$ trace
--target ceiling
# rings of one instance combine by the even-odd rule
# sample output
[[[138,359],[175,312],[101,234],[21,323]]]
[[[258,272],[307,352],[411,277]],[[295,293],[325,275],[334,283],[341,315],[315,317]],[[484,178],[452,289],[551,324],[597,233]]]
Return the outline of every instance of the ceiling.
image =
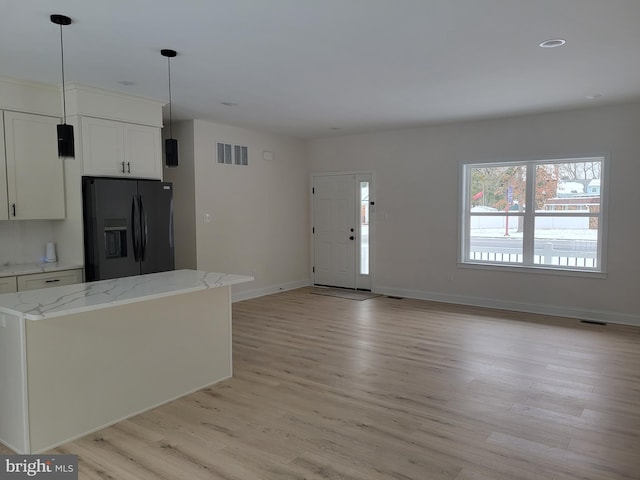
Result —
[[[2,0],[0,23],[0,75],[60,84],[59,27],[48,20],[51,13],[69,15],[74,23],[64,28],[66,80],[163,100],[168,100],[167,59],[158,53],[165,47],[179,51],[171,62],[173,118],[208,120],[304,138],[311,138],[566,109],[640,100],[640,0],[175,0],[171,2],[163,0]],[[540,49],[539,42],[555,38],[567,39],[565,47]]]

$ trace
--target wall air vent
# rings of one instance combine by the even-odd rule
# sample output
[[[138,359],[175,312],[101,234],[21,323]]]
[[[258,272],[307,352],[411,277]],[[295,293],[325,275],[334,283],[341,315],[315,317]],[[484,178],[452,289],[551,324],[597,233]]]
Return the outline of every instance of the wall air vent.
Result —
[[[246,146],[235,145],[234,150],[235,164],[237,165],[248,166],[248,147]]]
[[[217,143],[217,162],[220,164],[232,164],[232,145],[223,143]]]
[[[226,164],[233,165],[248,166],[248,147],[241,145],[235,145],[224,143],[217,143],[217,164]]]

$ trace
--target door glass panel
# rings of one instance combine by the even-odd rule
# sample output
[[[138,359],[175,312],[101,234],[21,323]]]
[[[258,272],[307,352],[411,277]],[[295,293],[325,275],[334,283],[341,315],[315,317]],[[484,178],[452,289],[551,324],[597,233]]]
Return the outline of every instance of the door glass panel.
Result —
[[[369,275],[369,264],[370,260],[369,255],[369,218],[370,214],[369,199],[369,181],[361,181],[360,184],[360,241],[360,275]]]

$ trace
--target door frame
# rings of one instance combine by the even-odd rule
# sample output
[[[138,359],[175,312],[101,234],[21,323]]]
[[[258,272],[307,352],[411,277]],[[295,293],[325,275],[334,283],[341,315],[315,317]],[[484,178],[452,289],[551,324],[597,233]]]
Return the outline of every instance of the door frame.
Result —
[[[309,228],[310,236],[310,262],[309,267],[311,274],[311,283],[315,286],[315,274],[314,270],[315,258],[315,237],[313,232],[313,228],[315,223],[314,198],[313,191],[315,178],[320,177],[351,175],[355,176],[356,188],[356,208],[354,212],[354,221],[360,226],[359,218],[360,204],[359,194],[360,190],[359,186],[360,180],[369,179],[369,275],[364,275],[360,274],[360,253],[361,241],[359,233],[356,239],[358,239],[355,258],[355,286],[357,290],[367,290],[374,291],[375,281],[375,264],[374,260],[375,256],[375,200],[376,196],[375,189],[376,182],[375,175],[375,171],[368,170],[366,171],[315,172],[310,174],[309,195],[310,203],[309,207],[310,211],[310,224]]]

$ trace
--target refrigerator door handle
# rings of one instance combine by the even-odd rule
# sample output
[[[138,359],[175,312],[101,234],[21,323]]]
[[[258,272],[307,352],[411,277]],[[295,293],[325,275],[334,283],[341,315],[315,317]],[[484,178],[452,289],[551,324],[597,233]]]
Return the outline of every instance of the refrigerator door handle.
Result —
[[[142,196],[138,196],[139,200],[140,210],[141,239],[141,258],[144,262],[146,254],[146,248],[148,241],[148,229],[147,218],[143,203]]]
[[[173,212],[173,200],[172,198],[170,202],[169,219],[169,244],[171,248],[174,248],[174,233]]]
[[[135,262],[140,260],[140,224],[139,203],[138,196],[134,195],[132,198],[132,238],[134,258]]]

